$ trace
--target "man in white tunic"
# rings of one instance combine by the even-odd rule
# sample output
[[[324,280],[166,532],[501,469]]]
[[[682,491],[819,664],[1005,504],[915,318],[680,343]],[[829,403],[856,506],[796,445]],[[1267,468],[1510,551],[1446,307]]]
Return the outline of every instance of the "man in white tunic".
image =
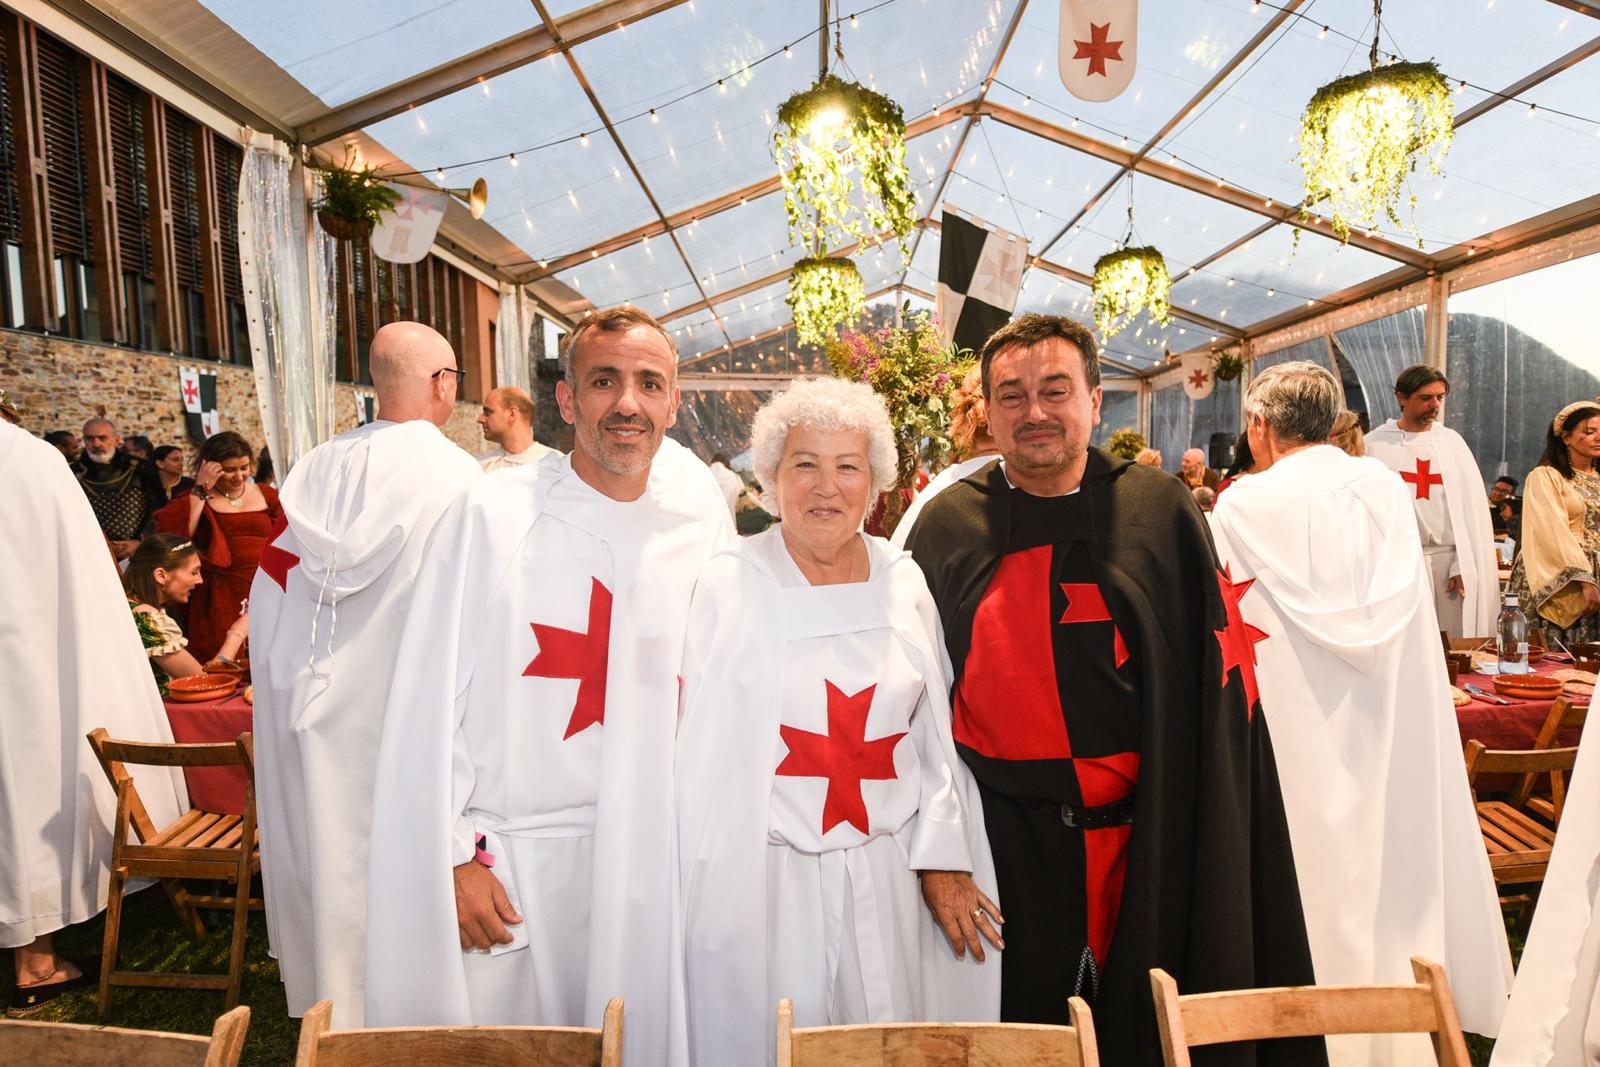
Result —
[[[286,989],[289,1015],[300,1016],[320,999],[333,1000],[335,1027],[358,1027],[363,1019],[367,854],[375,762],[406,602],[422,562],[426,540],[445,509],[481,475],[474,458],[439,432],[454,407],[457,389],[456,357],[444,337],[421,323],[397,322],[382,327],[372,341],[371,362],[379,417],[313,449],[293,467],[280,492],[286,526],[265,550],[251,590],[251,636],[258,799],[269,937]]]
[[[534,440],[532,427],[535,411],[532,399],[526,391],[516,387],[502,387],[490,391],[485,397],[477,420],[485,439],[496,447],[478,457],[483,470],[489,472],[507,467],[533,464],[558,451]]]
[[[1366,452],[1399,475],[1413,504],[1440,628],[1458,637],[1491,637],[1500,608],[1497,560],[1486,494],[1476,462],[1461,435],[1437,422],[1450,387],[1444,373],[1421,363],[1405,369],[1397,379],[1394,393],[1401,413],[1373,431],[1365,439]]]
[[[380,749],[371,844],[366,1022],[372,1026],[439,1024],[599,1025],[608,998],[624,997],[627,1058],[631,1064],[665,1063],[683,1038],[672,1018],[672,760],[682,647],[690,595],[704,561],[732,538],[731,518],[706,467],[681,447],[662,444],[677,411],[676,358],[669,338],[647,313],[627,306],[592,315],[569,336],[557,396],[564,418],[576,427],[574,453],[485,478],[451,509],[435,533],[407,620]]]
[[[1273,737],[1318,984],[1392,984],[1412,981],[1409,958],[1421,955],[1445,965],[1464,1029],[1492,1037],[1498,1030],[1512,973],[1505,932],[1469,791],[1419,543],[1403,486],[1375,460],[1353,458],[1326,442],[1341,405],[1333,376],[1313,363],[1297,362],[1271,367],[1252,383],[1244,405],[1252,453],[1266,468],[1220,497],[1211,519],[1217,553],[1238,590],[1241,619],[1255,637],[1261,704]],[[1432,1064],[1434,1054],[1426,1037],[1360,1037],[1329,1040],[1333,1065]]]
[[[6,561],[0,568],[0,825],[0,948],[12,948],[16,975],[10,1008],[27,1010],[86,980],[78,966],[55,955],[52,933],[100,914],[107,904],[116,797],[85,736],[98,726],[117,739],[171,743],[172,737],[156,685],[98,522],[76,481],[53,447],[0,419],[0,540]],[[152,821],[159,827],[175,820],[189,806],[181,774],[173,769],[130,768]]]
[[[1566,799],[1560,827],[1511,994],[1511,998],[1490,1063],[1492,1067],[1589,1067],[1600,1064],[1600,899],[1600,732],[1584,731]]]

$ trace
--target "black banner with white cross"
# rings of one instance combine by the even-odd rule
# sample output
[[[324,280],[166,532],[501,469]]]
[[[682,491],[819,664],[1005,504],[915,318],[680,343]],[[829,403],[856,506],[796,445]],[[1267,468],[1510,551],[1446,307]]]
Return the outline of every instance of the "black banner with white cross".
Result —
[[[185,412],[186,429],[191,440],[200,443],[221,429],[217,398],[217,377],[215,372],[180,366],[180,393]]]
[[[936,305],[943,339],[961,349],[980,350],[990,334],[1009,321],[1017,300],[1027,259],[1027,240],[1001,230],[988,228],[946,211],[942,215],[939,270]]]

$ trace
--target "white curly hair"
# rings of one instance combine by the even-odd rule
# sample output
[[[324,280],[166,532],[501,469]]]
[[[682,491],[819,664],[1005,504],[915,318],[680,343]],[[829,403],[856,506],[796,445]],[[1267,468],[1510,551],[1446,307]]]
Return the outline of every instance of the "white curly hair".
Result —
[[[795,379],[786,391],[776,394],[756,412],[752,427],[752,464],[756,478],[762,489],[763,506],[775,516],[782,517],[776,496],[777,474],[790,430],[800,425],[826,432],[865,432],[868,442],[867,453],[874,495],[892,487],[897,477],[897,455],[892,424],[883,400],[867,384],[829,377]]]

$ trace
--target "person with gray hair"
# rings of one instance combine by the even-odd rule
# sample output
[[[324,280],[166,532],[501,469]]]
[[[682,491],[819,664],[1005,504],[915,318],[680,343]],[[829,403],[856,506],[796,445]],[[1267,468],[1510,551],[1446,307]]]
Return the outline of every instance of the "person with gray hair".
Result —
[[[1350,456],[1328,441],[1341,410],[1338,386],[1330,372],[1310,362],[1271,366],[1252,381],[1244,402],[1250,449],[1262,469],[1220,496],[1211,517],[1217,553],[1237,589],[1242,622],[1256,635],[1256,678],[1278,761],[1317,982],[1324,985],[1396,984],[1411,981],[1411,957],[1422,956],[1444,963],[1465,1030],[1492,1037],[1498,1029],[1512,975],[1505,930],[1468,790],[1448,680],[1439,663],[1438,626],[1420,540],[1405,487],[1379,460]],[[1412,1062],[1415,1053],[1431,1054],[1426,1039],[1404,1036],[1329,1038],[1330,1061],[1333,1065]]]
[[[114,422],[100,415],[86,421],[82,430],[83,451],[75,473],[114,556],[120,561],[130,556],[151,527],[154,514],[167,502],[160,486],[159,476],[152,465],[121,450],[122,439]]]
[[[816,1026],[888,1021],[995,1020],[999,1010],[999,965],[990,952],[1002,946],[992,866],[974,781],[955,751],[937,615],[921,572],[907,555],[861,529],[869,504],[896,476],[894,435],[884,402],[866,384],[826,378],[796,381],[757,412],[752,429],[754,469],[779,526],[744,540],[708,563],[694,594],[686,646],[676,768],[690,1063],[770,1063],[774,1054],[770,1012],[778,998],[792,999],[797,1025]]]

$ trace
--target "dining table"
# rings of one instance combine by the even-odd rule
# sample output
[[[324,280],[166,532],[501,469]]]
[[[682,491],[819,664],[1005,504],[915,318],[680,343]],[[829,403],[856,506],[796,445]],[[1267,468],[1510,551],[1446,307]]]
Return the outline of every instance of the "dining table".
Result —
[[[1538,699],[1499,698],[1511,702],[1506,704],[1495,703],[1481,697],[1475,697],[1471,702],[1455,707],[1457,722],[1463,748],[1468,741],[1477,740],[1492,750],[1511,750],[1532,748],[1556,698]],[[1469,685],[1496,696],[1493,676],[1477,672],[1464,672],[1458,675],[1456,686],[1471,694],[1465,687]],[[1533,673],[1546,674],[1573,667],[1571,663],[1547,657],[1531,665]],[[1560,744],[1577,745],[1581,727],[1570,727],[1561,734]]]
[[[182,702],[166,699],[164,705],[174,741],[180,743],[232,742],[241,734],[252,730],[252,705],[244,699],[243,686],[222,697],[202,702]],[[184,770],[191,806],[205,811],[236,815],[243,815],[248,781],[247,769],[238,765],[222,767],[189,767]]]

